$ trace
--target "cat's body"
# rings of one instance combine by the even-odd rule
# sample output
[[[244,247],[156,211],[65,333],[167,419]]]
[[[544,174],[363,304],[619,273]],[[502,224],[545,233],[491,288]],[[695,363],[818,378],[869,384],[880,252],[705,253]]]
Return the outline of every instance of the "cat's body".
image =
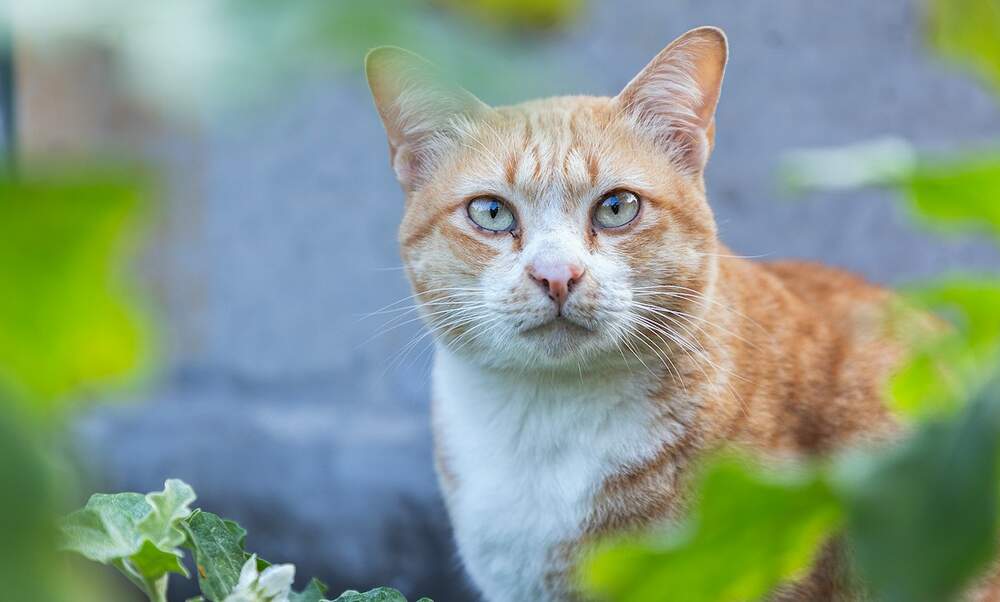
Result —
[[[686,33],[655,58],[616,98],[559,97],[496,110],[435,77],[424,61],[399,49],[374,50],[367,60],[368,79],[389,137],[393,165],[408,197],[400,237],[404,262],[425,319],[436,336],[433,415],[439,473],[463,562],[489,602],[546,602],[578,599],[572,573],[581,545],[603,535],[644,528],[679,516],[692,463],[709,451],[729,443],[766,456],[823,454],[849,444],[884,438],[896,428],[882,401],[883,383],[903,350],[887,336],[885,312],[889,294],[841,272],[812,264],[756,263],[735,257],[718,241],[714,219],[705,197],[703,172],[714,138],[714,112],[727,54],[725,38],[717,29],[703,28]],[[781,591],[784,600],[828,600],[843,595],[837,549],[833,545],[810,577]]]
[[[739,278],[741,294],[718,300],[713,322],[731,332],[718,331],[719,345],[705,344],[719,370],[678,361],[686,391],[665,374],[654,377],[633,357],[631,371],[512,374],[482,368],[439,349],[434,374],[434,420],[439,471],[464,564],[488,600],[572,600],[571,564],[579,547],[597,535],[650,526],[672,517],[681,509],[684,480],[690,460],[724,442],[771,454],[823,453],[862,437],[882,436],[894,427],[881,402],[881,387],[896,355],[871,333],[881,331],[879,316],[884,293],[842,273],[811,264],[753,265],[738,259],[723,259],[720,279]],[[830,575],[819,575],[799,589],[796,600],[821,600]],[[753,345],[753,352],[730,349]]]

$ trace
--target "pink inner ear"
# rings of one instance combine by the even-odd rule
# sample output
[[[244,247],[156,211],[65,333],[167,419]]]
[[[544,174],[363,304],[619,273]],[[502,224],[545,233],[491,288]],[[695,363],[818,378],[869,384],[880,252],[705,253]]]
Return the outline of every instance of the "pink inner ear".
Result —
[[[648,132],[680,166],[700,171],[707,160],[714,135],[714,113],[718,101],[727,55],[725,38],[720,31],[710,28],[702,28],[681,36],[652,60],[621,93],[618,98],[638,127]]]

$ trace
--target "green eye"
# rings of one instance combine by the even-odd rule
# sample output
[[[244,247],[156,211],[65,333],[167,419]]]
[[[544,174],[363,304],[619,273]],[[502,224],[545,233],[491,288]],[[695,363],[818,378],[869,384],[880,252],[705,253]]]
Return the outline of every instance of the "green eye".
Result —
[[[481,197],[471,201],[467,209],[469,218],[477,225],[486,230],[496,232],[505,232],[513,230],[517,224],[512,212],[504,202],[498,199],[490,197]]]
[[[638,195],[628,191],[616,191],[605,196],[599,202],[595,210],[593,220],[598,227],[605,228],[617,228],[625,225],[632,221],[638,213],[640,205]]]

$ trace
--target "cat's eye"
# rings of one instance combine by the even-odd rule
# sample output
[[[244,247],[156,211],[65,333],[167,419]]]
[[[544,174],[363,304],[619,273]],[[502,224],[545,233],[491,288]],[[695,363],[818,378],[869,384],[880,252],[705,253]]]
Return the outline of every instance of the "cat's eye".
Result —
[[[514,230],[516,223],[514,215],[510,208],[502,200],[492,197],[479,197],[471,201],[468,205],[467,212],[470,219],[478,226],[486,230],[494,232],[508,232]]]
[[[630,191],[620,190],[605,195],[598,203],[595,209],[593,219],[596,226],[609,229],[622,227],[632,221],[638,215],[640,203],[639,197]]]

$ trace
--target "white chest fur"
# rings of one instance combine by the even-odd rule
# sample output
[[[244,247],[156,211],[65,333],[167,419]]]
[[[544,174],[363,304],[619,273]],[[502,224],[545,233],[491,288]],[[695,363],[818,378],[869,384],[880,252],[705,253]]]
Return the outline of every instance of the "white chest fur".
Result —
[[[637,373],[617,376],[515,374],[487,371],[439,349],[435,359],[434,388],[438,442],[457,484],[447,500],[459,550],[469,574],[489,602],[543,602],[560,598],[546,588],[546,576],[554,569],[553,558],[561,546],[577,539],[603,481],[627,466],[647,460],[661,448],[666,436],[661,424],[655,428],[653,404],[648,401],[650,382]]]

